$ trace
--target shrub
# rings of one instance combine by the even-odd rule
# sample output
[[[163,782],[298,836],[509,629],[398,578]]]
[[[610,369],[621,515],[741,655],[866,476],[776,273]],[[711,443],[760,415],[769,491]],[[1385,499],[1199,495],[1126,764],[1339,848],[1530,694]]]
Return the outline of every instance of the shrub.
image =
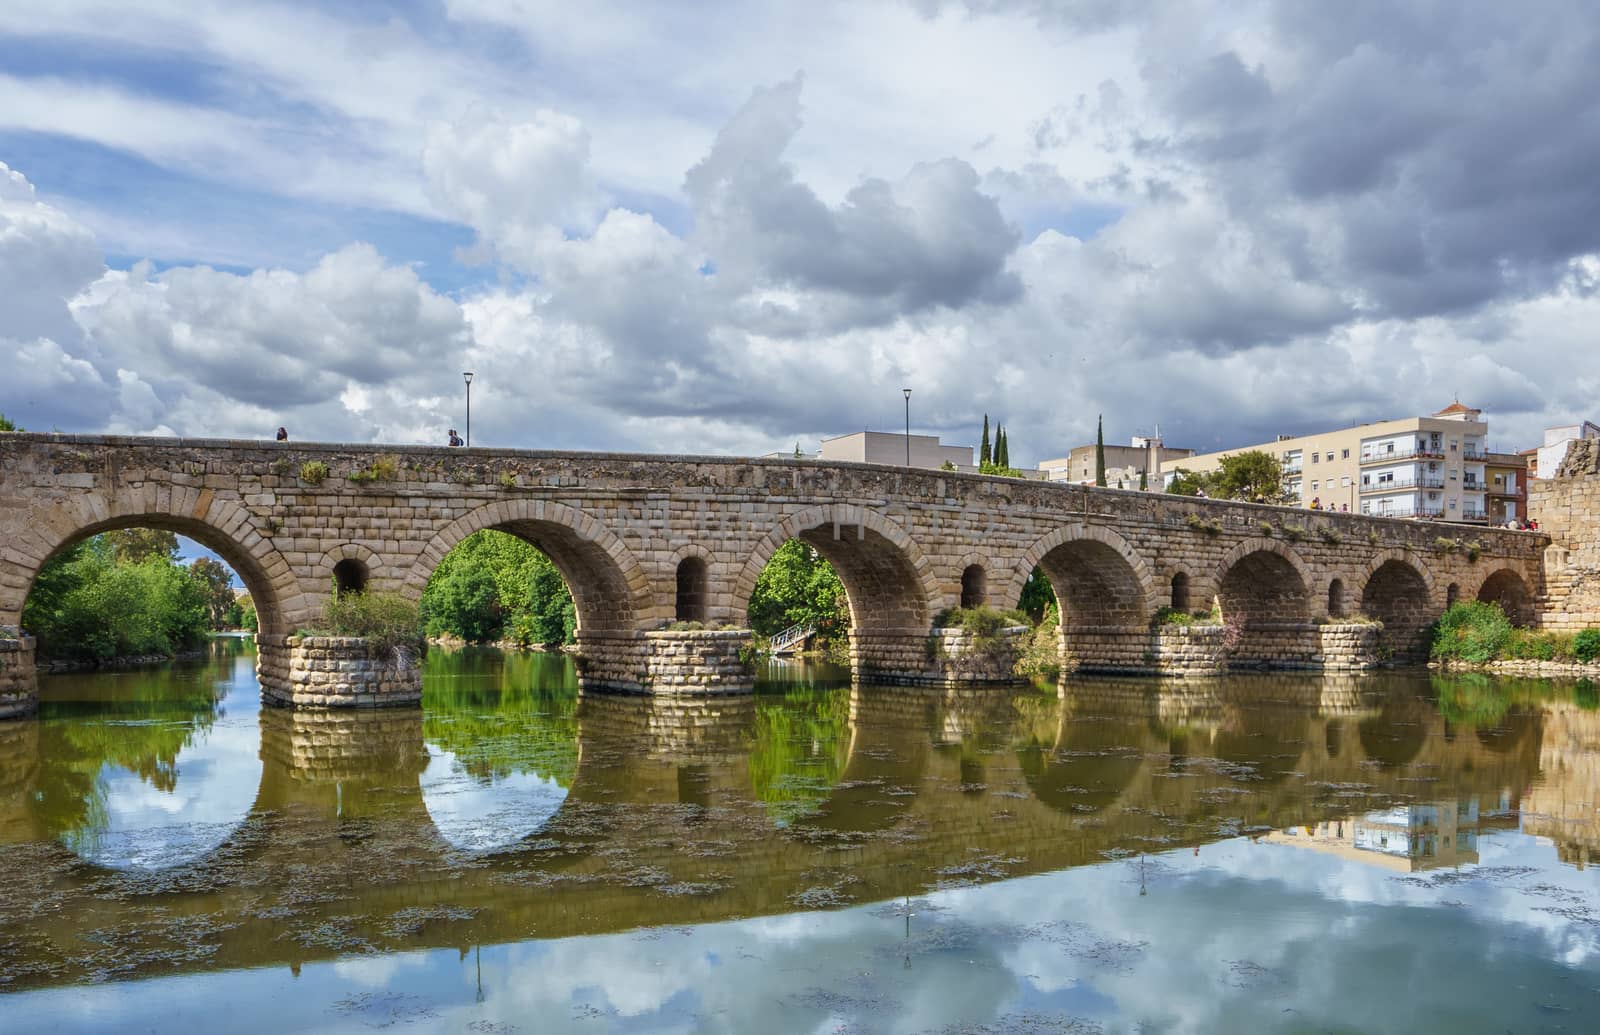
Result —
[[[1510,640],[1513,631],[1510,622],[1498,605],[1479,601],[1464,601],[1451,606],[1435,623],[1431,631],[1431,654],[1433,658],[1459,660],[1471,663],[1482,663],[1495,659]]]
[[[1600,629],[1584,629],[1575,635],[1573,645],[1573,652],[1578,660],[1585,663],[1593,662],[1600,654]]]
[[[359,637],[367,641],[369,655],[376,657],[392,656],[397,664],[409,664],[422,641],[422,624],[417,606],[398,594],[383,592],[345,592],[333,595],[324,606],[323,620],[329,634],[336,636]]]
[[[1197,513],[1190,513],[1185,516],[1185,524],[1190,528],[1213,536],[1219,534],[1223,530],[1220,521],[1203,519]]]
[[[1334,529],[1327,527],[1322,527],[1317,531],[1323,542],[1329,545],[1339,545],[1342,541],[1342,536]]]
[[[1152,617],[1151,622],[1152,628],[1164,625],[1184,626],[1197,625],[1213,625],[1220,624],[1213,611],[1190,612],[1169,607],[1164,607],[1157,610]]]
[[[1448,554],[1455,553],[1461,544],[1459,540],[1442,537],[1437,537],[1434,541],[1434,547],[1438,552]]]
[[[498,481],[501,487],[508,489],[513,489],[518,487],[518,479],[516,474],[510,471],[501,471],[498,477]]]
[[[392,481],[398,477],[399,469],[398,459],[391,455],[386,454],[375,457],[366,468],[352,472],[347,476],[350,481],[361,483],[366,483],[380,481]]]
[[[1046,609],[1042,621],[1019,639],[1016,658],[1013,663],[1013,673],[1031,680],[1044,680],[1053,684],[1058,680],[1061,672],[1061,657],[1058,614],[1054,605],[1049,605]]]
[[[299,476],[302,481],[312,485],[319,485],[327,478],[329,471],[327,464],[321,461],[308,461],[301,465]]]
[[[1273,536],[1276,530],[1274,525],[1266,521],[1261,521],[1259,524],[1259,529],[1262,535],[1269,537]]]

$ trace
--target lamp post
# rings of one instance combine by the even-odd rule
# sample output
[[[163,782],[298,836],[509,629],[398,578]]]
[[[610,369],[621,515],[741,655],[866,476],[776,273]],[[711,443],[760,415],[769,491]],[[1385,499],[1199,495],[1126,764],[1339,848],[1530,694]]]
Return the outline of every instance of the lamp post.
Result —
[[[471,440],[470,394],[474,373],[469,371],[463,373],[464,380],[466,385],[466,417],[465,432],[466,446],[470,448]]]
[[[912,389],[908,387],[903,389],[903,393],[905,400],[905,411],[906,415],[905,428],[906,460],[906,466],[911,467],[911,461],[909,423],[909,401],[912,393]]]

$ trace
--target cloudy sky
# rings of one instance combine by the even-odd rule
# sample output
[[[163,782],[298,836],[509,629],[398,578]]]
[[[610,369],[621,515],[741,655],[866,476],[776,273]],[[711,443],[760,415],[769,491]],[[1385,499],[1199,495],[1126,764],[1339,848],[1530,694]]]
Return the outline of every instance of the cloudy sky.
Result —
[[[475,444],[756,454],[866,427],[898,429],[909,384],[914,428],[972,444],[984,412],[1008,424],[1015,461],[1030,463],[1091,439],[1100,411],[1112,442],[1159,426],[1170,443],[1206,448],[1437,409],[1457,396],[1489,413],[1492,447],[1528,446],[1544,424],[1600,414],[1600,23],[1584,1],[1352,0],[1337,5],[1210,0],[808,0],[684,5],[527,0],[430,0],[352,5],[60,1],[0,5],[0,354],[0,410],[31,429],[255,437],[287,424],[295,438],[437,442],[463,421],[461,371],[473,369]]]

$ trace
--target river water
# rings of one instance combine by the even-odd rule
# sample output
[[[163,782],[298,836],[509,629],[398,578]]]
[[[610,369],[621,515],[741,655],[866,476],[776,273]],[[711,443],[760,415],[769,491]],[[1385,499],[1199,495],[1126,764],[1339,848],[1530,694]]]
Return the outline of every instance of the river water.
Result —
[[[130,673],[45,676],[38,719],[0,725],[0,1031],[635,1032],[1592,1032],[1600,1029],[1600,884],[1585,864],[1600,847],[1600,696],[1591,684],[1400,674],[1356,678],[1244,676],[1211,682],[1081,679],[1056,691],[853,688],[825,667],[774,666],[754,698],[673,701],[582,695],[565,656],[430,652],[421,711],[323,715],[260,709],[249,641],[220,640],[205,660]]]

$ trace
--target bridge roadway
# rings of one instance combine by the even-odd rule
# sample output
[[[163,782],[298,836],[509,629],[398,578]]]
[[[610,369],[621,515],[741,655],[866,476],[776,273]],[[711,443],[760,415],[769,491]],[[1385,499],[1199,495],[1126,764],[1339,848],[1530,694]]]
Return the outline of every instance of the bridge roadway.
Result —
[[[1414,647],[1419,631],[1454,599],[1493,598],[1527,621],[1541,585],[1542,536],[1483,527],[1399,520],[884,466],[808,461],[24,434],[0,435],[0,626],[18,626],[32,581],[48,558],[85,536],[121,527],[151,526],[187,535],[223,556],[250,589],[260,617],[262,690],[294,701],[292,631],[315,624],[332,585],[373,587],[417,597],[449,549],[480,529],[501,529],[533,543],[551,558],[571,588],[578,617],[581,674],[588,686],[641,691],[748,689],[749,679],[735,663],[756,578],[784,541],[800,538],[833,563],[849,595],[852,665],[861,680],[943,684],[1010,678],[1004,666],[985,674],[959,671],[929,642],[938,612],[962,605],[1014,606],[1036,565],[1049,577],[1061,607],[1064,659],[1088,671],[1134,673],[1226,665],[1275,668],[1359,667]],[[1157,609],[1206,610],[1216,602],[1239,636],[1224,646],[1223,629],[1153,627]],[[0,712],[27,704],[28,642],[12,637]],[[1382,621],[1378,626],[1347,621],[1357,613]],[[716,632],[668,627],[695,621]]]
[[[750,766],[756,700],[750,697],[582,696],[578,711],[579,762],[565,800],[549,819],[495,852],[452,849],[432,817],[419,777],[427,762],[420,710],[261,711],[262,778],[254,804],[230,836],[201,859],[165,870],[120,873],[83,861],[65,846],[74,839],[46,828],[35,793],[38,723],[0,726],[0,946],[12,989],[86,980],[327,960],[350,953],[470,946],[706,922],[894,898],[950,883],[981,882],[1100,863],[1120,855],[1203,845],[1241,832],[1306,825],[1443,797],[1511,807],[1540,774],[1543,710],[1515,708],[1489,729],[1454,727],[1410,684],[1377,696],[1351,676],[1255,676],[1161,684],[1131,679],[1087,680],[1062,699],[977,689],[856,688],[849,693],[848,752],[834,786],[821,789],[815,810],[780,825]]]

